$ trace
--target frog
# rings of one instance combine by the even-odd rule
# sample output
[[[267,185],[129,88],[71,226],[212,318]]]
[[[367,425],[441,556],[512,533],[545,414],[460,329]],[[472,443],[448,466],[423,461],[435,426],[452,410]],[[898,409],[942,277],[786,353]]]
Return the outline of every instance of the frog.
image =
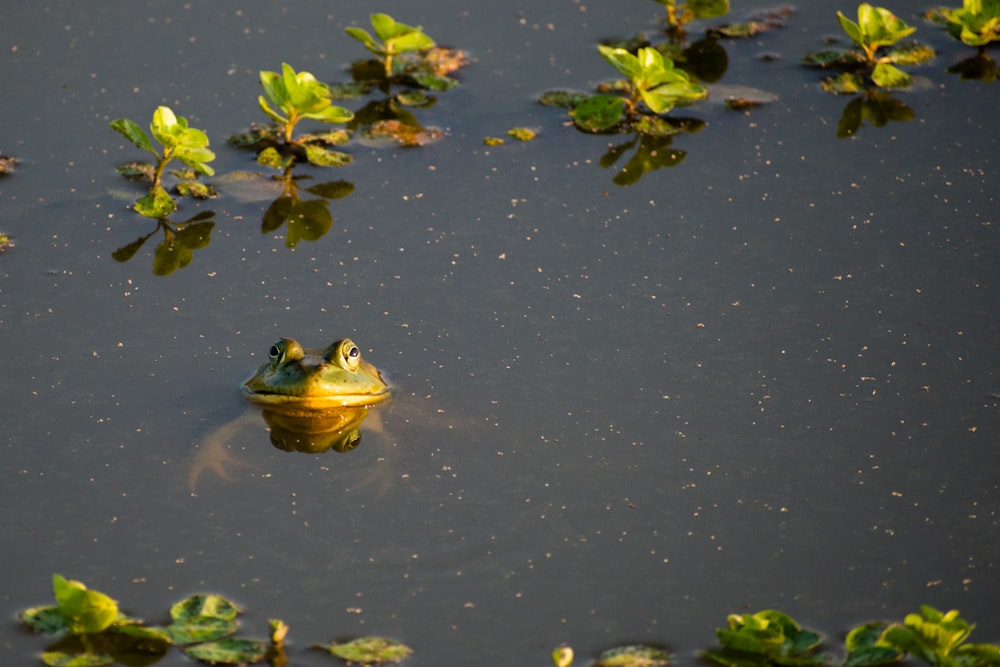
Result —
[[[361,425],[374,407],[387,403],[393,395],[392,389],[375,366],[363,359],[357,345],[349,338],[336,341],[324,349],[307,349],[293,338],[281,338],[270,347],[267,360],[239,387],[246,401],[260,409],[273,445],[278,449],[316,454],[329,450],[345,452],[357,447],[361,440]],[[223,479],[230,479],[224,466],[239,463],[229,456],[227,443],[254,420],[251,413],[219,428],[203,440],[189,476],[189,486],[193,492],[199,475],[209,468]],[[380,421],[369,426],[381,433]]]
[[[392,391],[376,367],[362,358],[358,346],[349,338],[339,340],[322,350],[305,348],[293,338],[281,338],[270,347],[268,360],[243,385],[241,390],[247,400],[268,410],[284,415],[307,414],[325,411],[333,408],[368,407],[382,403],[391,398]]]

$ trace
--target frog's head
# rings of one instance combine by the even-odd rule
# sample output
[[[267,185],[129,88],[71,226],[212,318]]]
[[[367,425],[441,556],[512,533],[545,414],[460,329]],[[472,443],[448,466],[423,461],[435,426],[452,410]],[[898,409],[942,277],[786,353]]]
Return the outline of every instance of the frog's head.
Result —
[[[391,389],[374,366],[361,358],[360,350],[352,340],[346,339],[334,343],[324,350],[304,349],[295,339],[283,338],[270,347],[268,362],[262,365],[253,376],[244,383],[242,390],[247,399],[275,410],[319,410],[348,406],[368,406],[387,400],[391,395]]]

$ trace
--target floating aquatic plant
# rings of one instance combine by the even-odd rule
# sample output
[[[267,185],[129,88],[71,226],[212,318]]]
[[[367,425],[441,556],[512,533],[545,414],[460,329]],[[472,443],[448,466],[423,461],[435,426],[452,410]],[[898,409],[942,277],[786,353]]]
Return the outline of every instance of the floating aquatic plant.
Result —
[[[683,33],[685,25],[692,20],[699,19],[715,18],[725,15],[729,10],[729,0],[687,0],[682,3],[677,0],[654,0],[666,9],[666,22],[669,31],[676,33]]]
[[[346,142],[346,134],[334,133],[308,134],[296,138],[293,130],[301,120],[310,119],[326,123],[347,123],[355,115],[350,111],[332,103],[332,92],[328,85],[319,81],[309,71],[296,72],[288,63],[282,63],[282,72],[260,71],[260,81],[265,94],[258,97],[258,103],[262,111],[277,124],[277,132],[265,129],[230,138],[230,143],[246,145],[262,144],[266,146],[265,151],[270,150],[266,155],[262,152],[260,161],[264,164],[281,168],[289,167],[297,158],[304,156],[308,162],[317,166],[340,166],[351,161],[350,155],[331,150],[328,146]],[[279,136],[282,143],[275,141]]]
[[[203,131],[190,127],[184,117],[177,117],[169,107],[160,106],[154,112],[149,128],[152,135],[163,147],[162,152],[156,150],[146,132],[131,120],[122,118],[111,121],[110,127],[123,135],[137,146],[156,156],[156,163],[152,168],[150,191],[135,203],[134,210],[147,217],[164,218],[178,208],[162,184],[164,170],[167,164],[175,158],[185,163],[195,172],[211,176],[215,172],[207,163],[215,159],[215,154],[210,150],[208,137]]]
[[[390,15],[382,13],[370,14],[370,21],[375,34],[374,37],[362,28],[354,26],[344,28],[347,34],[360,42],[371,52],[381,59],[385,81],[391,80],[396,72],[394,68],[394,58],[405,53],[424,51],[436,46],[434,40],[424,32],[420,26],[414,27],[394,20]]]
[[[842,28],[858,49],[836,49],[806,54],[802,59],[803,64],[811,66],[845,68],[849,70],[824,82],[824,91],[842,94],[850,94],[864,88],[868,79],[878,87],[887,88],[905,88],[912,84],[913,78],[895,65],[918,65],[928,61],[935,56],[933,48],[920,43],[900,44],[901,40],[917,30],[884,8],[862,3],[857,10],[858,22],[853,21],[838,10],[838,18]]]
[[[623,131],[655,129],[654,133],[662,133],[661,123],[649,120],[648,116],[666,113],[676,105],[690,103],[705,97],[707,93],[704,87],[692,81],[688,73],[674,67],[674,62],[653,48],[643,47],[635,55],[625,49],[600,45],[598,49],[602,56],[620,72],[626,76],[626,80],[602,87],[602,92],[593,96],[575,94],[564,91],[551,91],[539,98],[543,104],[569,107],[575,124],[579,129],[589,132]]]
[[[822,640],[818,633],[803,628],[789,616],[777,610],[765,610],[751,614],[733,614],[728,616],[726,628],[717,628],[716,633],[722,648],[703,651],[702,656],[728,667],[752,667],[785,666],[809,667],[828,664],[831,660],[830,656],[816,652]]]
[[[939,8],[940,15],[950,34],[955,38],[970,46],[981,48],[994,41],[1000,41],[1000,0],[963,0],[963,6],[959,8]]]
[[[902,623],[891,623],[878,622],[865,624],[852,629],[845,640],[848,654],[843,667],[873,667],[897,662],[908,654],[937,667],[997,667],[1000,663],[1000,646],[989,644],[964,644],[975,626],[961,618],[957,610],[942,612],[930,606],[922,605],[919,613],[907,614]]]

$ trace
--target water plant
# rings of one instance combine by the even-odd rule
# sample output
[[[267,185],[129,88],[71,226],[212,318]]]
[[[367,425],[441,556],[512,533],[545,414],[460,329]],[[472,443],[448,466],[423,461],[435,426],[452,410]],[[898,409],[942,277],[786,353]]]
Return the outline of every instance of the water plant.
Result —
[[[838,16],[842,29],[858,48],[849,50],[837,49],[807,54],[801,60],[806,65],[824,67],[844,67],[849,70],[836,77],[827,78],[823,85],[824,91],[836,93],[853,93],[865,87],[866,77],[859,74],[857,70],[863,70],[874,85],[885,88],[905,88],[912,84],[913,78],[895,65],[917,65],[928,61],[936,55],[929,46],[919,43],[900,44],[902,39],[912,34],[916,29],[900,19],[887,9],[861,2],[857,11],[857,23],[838,10]]]
[[[177,117],[169,107],[159,106],[154,112],[149,128],[152,135],[163,147],[162,152],[156,150],[146,132],[133,121],[122,118],[111,121],[110,127],[120,133],[137,146],[155,155],[156,163],[152,169],[151,185],[149,192],[135,203],[134,210],[147,217],[164,218],[178,207],[162,184],[164,170],[167,164],[175,158],[183,162],[196,172],[210,176],[214,174],[214,170],[207,163],[215,159],[215,154],[210,150],[208,137],[203,131],[190,127],[185,117]]]
[[[994,41],[1000,41],[1000,0],[963,0],[963,6],[959,8],[942,8],[941,14],[950,34],[967,45],[981,48]]]
[[[641,129],[651,123],[640,123],[642,116],[664,114],[678,104],[694,102],[708,95],[704,87],[692,81],[688,73],[675,67],[672,60],[662,55],[658,50],[648,47],[639,48],[636,55],[625,49],[600,45],[598,49],[602,56],[628,79],[602,87],[603,92],[596,95],[573,98],[562,97],[560,102],[553,102],[552,92],[542,97],[542,103],[569,104],[574,122],[579,129],[590,132],[598,132],[615,130],[628,131],[635,126]]]
[[[391,80],[395,74],[394,59],[401,54],[428,50],[436,46],[434,40],[424,32],[420,26],[411,26],[397,21],[390,15],[383,13],[370,14],[370,21],[375,34],[374,37],[364,29],[356,26],[350,26],[344,29],[348,35],[359,41],[371,52],[381,59],[385,81]]]
[[[960,617],[957,610],[942,612],[930,606],[922,605],[919,613],[907,614],[902,623],[891,623],[878,622],[865,624],[852,629],[845,640],[848,654],[843,667],[873,667],[897,662],[908,654],[937,667],[995,667],[1000,664],[1000,646],[989,644],[964,644],[975,626]]]
[[[754,613],[728,615],[727,627],[715,629],[722,649],[705,650],[700,655],[727,667],[765,667],[769,665],[794,665],[798,667],[827,664],[831,660],[830,656],[816,652],[822,640],[821,634],[803,628],[789,616],[777,610],[765,610]]]
[[[305,118],[327,123],[346,123],[354,117],[351,111],[333,104],[331,90],[327,84],[319,81],[309,71],[296,72],[288,63],[283,63],[281,72],[261,71],[259,77],[265,94],[258,97],[258,103],[262,111],[277,124],[277,134],[283,142],[284,166],[289,166],[298,153],[303,153],[310,163],[319,166],[338,166],[351,160],[345,154],[330,150],[324,146],[340,142],[340,138],[323,135],[307,135],[297,138],[293,136],[295,126]],[[262,131],[253,138],[257,142],[275,139],[275,134]],[[274,145],[267,146],[277,151]]]
[[[716,18],[725,15],[729,10],[729,0],[687,0],[681,3],[676,0],[654,0],[665,8],[668,31],[678,34],[682,34],[687,23],[696,19]]]

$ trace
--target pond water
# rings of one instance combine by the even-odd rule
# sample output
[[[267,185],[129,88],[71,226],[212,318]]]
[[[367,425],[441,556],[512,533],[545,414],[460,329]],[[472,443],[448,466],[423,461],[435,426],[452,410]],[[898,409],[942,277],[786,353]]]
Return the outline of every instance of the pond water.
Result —
[[[927,602],[978,623],[973,640],[1000,641],[1000,485],[996,458],[1000,419],[1000,255],[996,215],[1000,88],[945,72],[972,52],[902,6],[891,6],[939,51],[916,92],[898,93],[916,117],[837,138],[837,124],[850,98],[827,95],[797,59],[840,31],[825,3],[799,6],[784,29],[722,44],[730,59],[723,84],[763,88],[779,100],[746,113],[707,103],[683,111],[708,125],[672,141],[685,159],[622,188],[600,158],[627,137],[587,136],[565,126],[566,113],[533,102],[546,89],[588,89],[615,74],[594,49],[599,40],[657,30],[658,4],[543,0],[481,5],[439,0],[432,3],[262,2],[24,3],[5,11],[1,150],[23,161],[0,185],[0,227],[16,244],[0,256],[0,334],[4,343],[1,598],[8,619],[0,644],[4,664],[30,664],[45,642],[16,629],[17,610],[51,601],[50,576],[57,572],[114,596],[133,614],[162,623],[170,604],[198,590],[224,593],[244,607],[243,634],[264,637],[270,616],[289,622],[293,665],[332,664],[305,645],[362,635],[390,635],[416,648],[410,664],[549,664],[550,649],[566,641],[585,659],[613,645],[638,641],[666,645],[689,665],[730,613],[776,607],[833,638],[868,618],[898,619]],[[266,197],[183,201],[174,221],[213,211],[211,241],[170,276],[153,274],[156,224],[133,213],[111,190],[139,191],[114,175],[115,165],[143,155],[107,126],[121,116],[144,123],[164,103],[211,136],[218,174],[255,169],[252,154],[225,146],[224,137],[260,121],[258,72],[288,64],[334,82],[365,52],[342,32],[346,24],[366,25],[369,10],[423,26],[439,43],[469,49],[474,60],[421,119],[446,131],[442,141],[417,149],[348,145],[355,162],[341,169],[296,168],[316,182],[347,181],[354,191],[329,203],[333,226],[323,237],[287,248],[287,228],[261,233]],[[283,335],[317,348],[349,335],[397,387],[398,402],[384,411],[385,433],[369,431],[350,453],[290,454],[272,446],[260,419],[232,437],[219,460],[197,469],[201,441],[241,412],[238,386]],[[518,125],[539,129],[537,140],[487,148],[482,140]],[[116,261],[114,251],[155,232],[127,262]],[[186,664],[176,651],[157,664]]]

